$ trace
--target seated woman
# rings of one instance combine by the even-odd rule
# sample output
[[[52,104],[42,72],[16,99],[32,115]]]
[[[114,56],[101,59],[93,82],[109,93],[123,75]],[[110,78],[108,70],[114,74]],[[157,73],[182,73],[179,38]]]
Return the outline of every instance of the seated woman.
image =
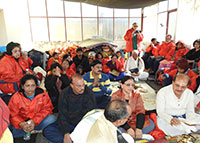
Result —
[[[21,49],[20,44],[12,42],[11,42],[7,44],[6,49],[6,53],[1,57],[0,62],[0,82],[1,80],[0,87],[0,91],[6,94],[11,93],[15,93],[18,88],[18,87],[20,80],[27,71],[27,67],[23,64],[24,62],[21,55]],[[16,83],[15,85],[12,83]],[[2,83],[5,82],[7,83]]]
[[[14,138],[23,137],[25,132],[30,132],[34,130],[42,130],[47,126],[52,123],[55,122],[56,119],[52,114],[53,107],[50,99],[46,91],[37,86],[37,81],[36,77],[30,74],[27,74],[21,79],[20,84],[20,90],[12,96],[8,105],[8,106],[10,110],[10,118],[11,124],[12,126],[10,128]],[[26,122],[29,121],[29,123]]]
[[[143,59],[138,56],[136,52],[133,51],[132,55],[129,57],[126,63],[126,71],[128,75],[133,76],[136,82],[140,80],[147,80],[148,76],[149,78],[149,73],[144,71],[145,67],[143,60]]]
[[[70,67],[70,61],[69,63],[68,59],[63,59],[62,64],[62,73],[67,75],[70,80],[71,78],[76,72],[71,68]]]
[[[103,72],[106,73],[107,73],[107,74],[111,81],[112,80],[117,80],[115,81],[121,80],[124,75],[125,75],[124,70],[124,69],[121,64],[117,59],[117,55],[115,54],[114,53],[111,57],[111,60],[109,61],[104,65],[103,66]]]
[[[193,67],[191,68],[195,68],[197,64],[200,59],[200,39],[195,40],[193,43],[193,47],[195,47],[188,52],[188,53],[183,56],[183,58],[187,59],[189,64]]]
[[[134,138],[141,138],[142,136],[142,134],[146,134],[152,131],[155,127],[155,125],[153,121],[149,118],[145,118],[145,111],[142,98],[140,94],[135,91],[134,86],[134,81],[133,77],[129,76],[124,76],[121,81],[121,89],[120,89],[114,93],[113,94],[111,100],[118,99],[120,99],[129,103],[131,107],[132,111],[132,114],[130,118],[125,125],[122,126],[127,132],[129,134]]]
[[[53,57],[50,57],[47,63],[46,71],[48,71],[49,70],[52,63],[57,62],[59,63],[59,54],[55,52],[54,52],[52,56]]]
[[[61,94],[62,90],[68,86],[69,86],[69,79],[67,75],[66,74],[62,74],[61,72],[62,68],[60,64],[56,62],[55,62],[51,65],[50,70],[50,71],[45,80],[45,87],[49,95],[54,108],[53,112],[55,113],[58,112],[58,101]]]
[[[121,64],[124,69],[125,64],[125,60],[122,56],[122,52],[121,51],[117,51],[116,54],[117,54],[118,60]]]

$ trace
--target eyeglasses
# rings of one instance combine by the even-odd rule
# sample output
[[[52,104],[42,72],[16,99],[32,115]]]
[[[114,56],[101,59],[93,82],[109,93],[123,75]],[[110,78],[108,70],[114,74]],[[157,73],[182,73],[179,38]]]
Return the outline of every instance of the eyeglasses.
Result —
[[[124,84],[129,87],[131,86],[134,87],[136,86],[133,84]]]

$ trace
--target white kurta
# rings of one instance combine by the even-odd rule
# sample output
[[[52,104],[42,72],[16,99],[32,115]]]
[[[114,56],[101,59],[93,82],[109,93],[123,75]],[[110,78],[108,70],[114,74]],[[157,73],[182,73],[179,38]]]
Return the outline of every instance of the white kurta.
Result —
[[[170,123],[171,119],[173,118],[172,115],[180,116],[184,114],[186,114],[186,118],[187,122],[193,123],[195,121],[194,120],[198,119],[200,122],[200,116],[195,113],[194,110],[194,96],[193,92],[189,89],[186,89],[181,96],[181,97],[179,100],[174,94],[172,85],[171,85],[161,88],[157,94],[156,104],[156,108],[158,115],[158,127],[165,132],[165,134],[172,136],[180,135],[181,134],[188,133],[192,130],[194,131],[197,129],[193,126],[187,126],[186,124],[182,123],[178,126],[171,126]]]
[[[137,77],[135,77],[141,80],[147,80],[147,79],[149,76],[150,75],[146,72],[144,72],[144,63],[142,59],[143,58],[138,57],[136,60],[131,56],[130,56],[127,61],[126,63],[126,67],[125,69],[128,75],[132,75],[131,74],[130,70],[136,68],[140,69],[139,70],[140,75]]]

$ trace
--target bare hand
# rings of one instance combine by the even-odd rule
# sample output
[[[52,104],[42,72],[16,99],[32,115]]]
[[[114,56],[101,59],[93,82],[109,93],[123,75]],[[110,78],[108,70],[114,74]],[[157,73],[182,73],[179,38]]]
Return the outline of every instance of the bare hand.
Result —
[[[23,59],[27,60],[28,58],[27,54],[23,52],[22,53],[22,59]]]
[[[61,77],[61,71],[59,67],[56,67],[56,70],[53,71],[53,75],[55,75],[59,77]]]
[[[142,137],[142,130],[137,128],[136,127],[135,135],[136,139],[141,139]]]
[[[64,135],[64,143],[72,143],[72,141],[70,137],[70,134],[68,133]]]
[[[170,122],[171,126],[176,125],[174,126],[180,125],[180,120],[177,118],[172,118]]]
[[[135,131],[131,128],[127,130],[127,133],[133,138],[135,138]]]
[[[160,77],[162,80],[166,79],[166,78],[163,73]]]

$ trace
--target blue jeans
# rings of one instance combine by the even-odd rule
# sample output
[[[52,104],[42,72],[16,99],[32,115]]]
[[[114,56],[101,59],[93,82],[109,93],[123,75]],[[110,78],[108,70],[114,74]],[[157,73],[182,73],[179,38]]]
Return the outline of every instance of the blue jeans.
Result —
[[[155,124],[149,117],[149,120],[151,124],[151,125],[148,126],[142,129],[142,133],[145,134],[147,134],[154,130],[155,126]]]
[[[118,81],[122,79],[125,75],[125,73],[124,72],[120,72],[119,76],[115,76],[109,73],[107,74],[110,80],[114,80]]]
[[[43,132],[43,136],[49,141],[52,143],[63,143],[64,139],[64,137],[63,133],[62,133],[60,128],[56,120],[55,122],[51,124],[45,128],[44,128]],[[72,133],[73,129],[74,131],[75,126],[71,125],[69,126]]]
[[[39,125],[35,126],[34,130],[42,130],[50,124],[56,121],[56,117],[53,115],[47,115],[42,121]],[[18,138],[23,137],[25,132],[24,131],[23,129],[16,129],[13,125],[9,125],[11,126],[9,127],[12,133],[14,138]]]

